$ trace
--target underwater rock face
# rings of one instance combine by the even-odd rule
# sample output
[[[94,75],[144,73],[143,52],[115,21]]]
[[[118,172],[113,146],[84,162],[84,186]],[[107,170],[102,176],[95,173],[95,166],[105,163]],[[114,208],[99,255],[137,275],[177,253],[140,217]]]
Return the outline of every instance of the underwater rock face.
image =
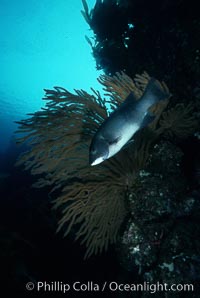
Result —
[[[178,195],[183,193],[186,189],[185,179],[181,172],[181,161],[183,154],[180,149],[169,142],[160,142],[160,144],[156,144],[153,149],[153,153],[149,157],[145,170],[140,171],[137,178],[136,178],[138,186],[133,198],[131,193],[129,199],[132,216],[140,223],[142,224],[146,222],[157,221],[163,221],[163,218],[174,214],[176,199]]]
[[[122,266],[127,270],[132,272],[137,271],[142,278],[146,281],[152,282],[161,281],[159,282],[173,283],[194,282],[200,278],[200,262],[199,255],[200,239],[199,241],[200,229],[197,222],[200,211],[200,204],[199,197],[194,194],[187,195],[188,189],[185,177],[182,173],[182,164],[183,153],[178,147],[167,141],[162,141],[155,145],[149,158],[145,170],[140,171],[136,179],[137,189],[135,193],[130,193],[128,197],[128,202],[131,212],[131,217],[128,222],[125,230],[119,241],[117,249]]]
[[[84,16],[94,34],[94,40],[89,40],[96,63],[98,69],[103,69],[106,74],[113,74],[117,71],[124,69],[128,75],[133,76],[133,74],[141,71],[144,65],[149,71],[157,76],[164,76],[165,81],[179,91],[175,93],[190,99],[193,87],[199,80],[200,67],[199,66],[200,56],[199,51],[200,41],[199,37],[200,27],[200,21],[198,11],[198,1],[187,2],[187,0],[175,1],[171,0],[163,1],[119,0],[107,1],[98,1],[91,11],[85,10]]]

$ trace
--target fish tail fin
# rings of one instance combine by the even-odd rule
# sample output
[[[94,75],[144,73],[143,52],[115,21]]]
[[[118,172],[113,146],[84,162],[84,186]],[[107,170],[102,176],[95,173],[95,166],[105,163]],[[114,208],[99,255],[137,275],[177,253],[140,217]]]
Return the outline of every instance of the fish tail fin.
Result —
[[[145,115],[145,116],[141,125],[141,127],[145,127],[149,124],[155,119],[157,111],[159,110],[160,103],[162,100],[164,104],[168,102],[168,100],[171,95],[168,88],[167,87],[164,83],[160,83],[159,81],[154,78],[151,78],[148,83],[140,103],[140,109]]]
[[[171,95],[167,86],[164,82],[160,83],[159,81],[154,78],[151,78],[145,90],[144,96],[148,98],[152,98],[154,102],[155,103],[159,101],[165,100],[169,98]]]

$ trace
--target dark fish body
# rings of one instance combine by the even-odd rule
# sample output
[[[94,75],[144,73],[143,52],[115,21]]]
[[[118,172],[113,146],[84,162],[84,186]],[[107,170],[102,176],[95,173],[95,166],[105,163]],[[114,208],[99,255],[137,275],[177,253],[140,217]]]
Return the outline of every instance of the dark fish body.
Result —
[[[161,100],[164,100],[169,97],[169,94],[163,90],[157,80],[152,78],[149,82],[142,97],[137,101],[133,93],[130,93],[126,99],[101,125],[96,133],[93,138],[90,147],[89,158],[89,162],[92,166],[98,164],[111,157],[121,150],[121,149],[133,136],[138,130],[146,126],[154,120],[155,116],[152,116],[150,112],[148,111],[151,106],[155,104]]]

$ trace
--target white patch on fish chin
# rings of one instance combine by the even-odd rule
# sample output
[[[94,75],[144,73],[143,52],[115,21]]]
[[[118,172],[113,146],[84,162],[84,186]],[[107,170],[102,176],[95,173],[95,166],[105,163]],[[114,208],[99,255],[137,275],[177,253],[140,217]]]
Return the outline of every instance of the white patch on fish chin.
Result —
[[[137,131],[139,129],[139,125],[133,124],[135,125],[126,125],[129,127],[126,127],[122,133],[122,136],[118,142],[110,146],[109,147],[109,154],[107,158],[109,158],[111,157],[120,151],[123,146],[128,142]]]
[[[91,165],[92,166],[99,164],[105,160],[103,157],[100,157],[96,159]]]

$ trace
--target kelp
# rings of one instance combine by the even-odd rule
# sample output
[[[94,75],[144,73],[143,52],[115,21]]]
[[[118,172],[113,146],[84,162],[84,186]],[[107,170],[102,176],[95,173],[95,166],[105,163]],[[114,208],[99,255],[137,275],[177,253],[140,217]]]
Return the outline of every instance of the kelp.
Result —
[[[58,231],[63,230],[66,237],[75,226],[76,238],[87,246],[86,257],[103,251],[111,243],[115,242],[121,225],[127,213],[126,206],[126,195],[134,192],[136,174],[144,168],[150,152],[151,146],[164,131],[169,129],[165,124],[168,114],[175,117],[171,111],[163,115],[163,120],[159,122],[160,116],[168,103],[168,99],[151,108],[156,117],[150,126],[136,134],[133,143],[122,150],[112,158],[95,167],[89,166],[88,159],[90,142],[94,134],[103,121],[108,117],[110,110],[114,110],[125,99],[129,93],[133,92],[136,98],[140,99],[150,79],[149,75],[145,72],[141,75],[136,75],[134,81],[122,72],[112,77],[104,75],[100,76],[99,81],[104,87],[105,94],[103,98],[99,92],[92,89],[92,95],[82,90],[75,90],[74,94],[61,87],[54,87],[54,90],[45,89],[46,94],[45,98],[46,106],[40,111],[30,114],[29,118],[19,122],[19,133],[23,133],[23,137],[17,139],[19,143],[28,142],[30,150],[24,153],[18,161],[17,165],[23,164],[26,170],[30,170],[33,175],[43,174],[33,186],[38,187],[51,186],[51,192],[58,191],[58,196],[54,201],[54,208],[62,211],[62,216],[59,222]],[[160,83],[161,89],[168,90],[164,83]],[[186,129],[182,122],[181,128]],[[182,117],[185,122],[188,118]],[[187,121],[187,125],[193,125]]]

